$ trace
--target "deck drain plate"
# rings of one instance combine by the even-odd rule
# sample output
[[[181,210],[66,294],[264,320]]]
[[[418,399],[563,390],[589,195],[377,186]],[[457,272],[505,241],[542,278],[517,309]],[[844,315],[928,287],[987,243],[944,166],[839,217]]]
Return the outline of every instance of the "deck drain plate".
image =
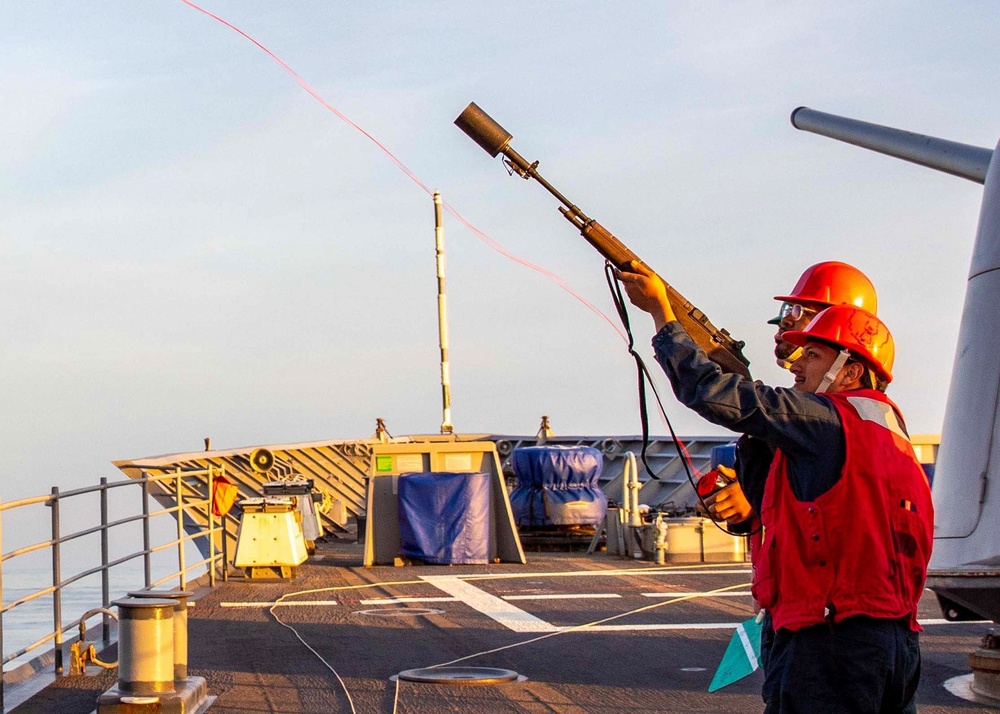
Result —
[[[519,676],[517,672],[508,669],[481,667],[467,667],[454,666],[450,667],[412,669],[401,672],[396,676],[399,680],[422,683],[461,685],[484,685],[505,683],[518,680]]]

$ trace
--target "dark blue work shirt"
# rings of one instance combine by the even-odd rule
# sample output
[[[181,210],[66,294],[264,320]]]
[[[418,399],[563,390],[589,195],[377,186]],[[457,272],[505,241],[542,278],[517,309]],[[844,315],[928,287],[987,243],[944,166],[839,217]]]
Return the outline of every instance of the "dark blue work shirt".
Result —
[[[830,489],[840,479],[845,457],[845,440],[839,416],[831,402],[817,395],[786,388],[773,388],[734,374],[724,374],[691,339],[677,321],[668,323],[652,340],[657,359],[670,381],[676,398],[710,422],[763,441],[772,449],[781,449],[788,459],[788,477],[793,494],[801,501],[812,501]],[[756,510],[761,503],[754,503],[762,494],[766,471],[756,468],[741,476],[747,480],[745,490],[750,496],[752,505]]]

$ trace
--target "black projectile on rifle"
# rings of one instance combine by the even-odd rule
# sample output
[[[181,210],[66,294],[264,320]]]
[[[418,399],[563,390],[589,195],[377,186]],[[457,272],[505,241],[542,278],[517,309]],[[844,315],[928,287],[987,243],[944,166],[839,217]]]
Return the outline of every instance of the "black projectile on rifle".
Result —
[[[576,227],[587,241],[611,263],[621,270],[629,270],[631,261],[643,262],[630,249],[598,222],[588,217],[550,184],[537,171],[538,161],[530,163],[510,147],[511,135],[473,102],[455,120],[456,125],[493,157],[503,153],[505,163],[511,171],[526,179],[533,178],[561,202],[560,212]],[[671,303],[681,325],[691,337],[723,371],[749,377],[748,361],[742,353],[744,342],[733,339],[725,329],[716,328],[703,313],[668,283],[663,280]]]

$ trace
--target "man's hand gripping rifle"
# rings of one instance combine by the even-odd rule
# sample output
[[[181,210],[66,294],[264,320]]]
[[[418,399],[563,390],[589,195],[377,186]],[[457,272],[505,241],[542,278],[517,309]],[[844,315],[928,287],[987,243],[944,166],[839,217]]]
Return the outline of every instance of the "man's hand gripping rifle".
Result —
[[[632,261],[642,262],[632,251],[602,225],[587,216],[537,173],[538,161],[529,163],[509,146],[512,136],[474,103],[470,103],[455,121],[456,125],[493,157],[503,153],[505,166],[525,179],[535,179],[564,205],[558,209],[580,232],[591,245],[619,270],[630,271]],[[748,361],[742,353],[744,342],[733,339],[725,329],[716,328],[705,315],[665,281],[663,281],[672,306],[681,325],[691,337],[723,371],[749,377]]]

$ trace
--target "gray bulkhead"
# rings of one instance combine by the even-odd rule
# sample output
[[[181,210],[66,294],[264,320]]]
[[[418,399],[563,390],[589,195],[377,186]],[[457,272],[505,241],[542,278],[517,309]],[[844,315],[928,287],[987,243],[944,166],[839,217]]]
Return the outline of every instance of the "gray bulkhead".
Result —
[[[1000,568],[1000,404],[1000,162],[992,161],[986,177],[984,195],[970,270],[936,470],[933,496],[936,512],[935,545],[931,565],[932,569]]]
[[[810,110],[801,107],[792,113],[791,122],[797,128],[826,136],[984,184],[984,195],[972,258],[934,478],[935,537],[927,584],[937,593],[946,616],[955,619],[985,617],[1000,622],[1000,413],[1000,161],[993,160],[998,152]]]

